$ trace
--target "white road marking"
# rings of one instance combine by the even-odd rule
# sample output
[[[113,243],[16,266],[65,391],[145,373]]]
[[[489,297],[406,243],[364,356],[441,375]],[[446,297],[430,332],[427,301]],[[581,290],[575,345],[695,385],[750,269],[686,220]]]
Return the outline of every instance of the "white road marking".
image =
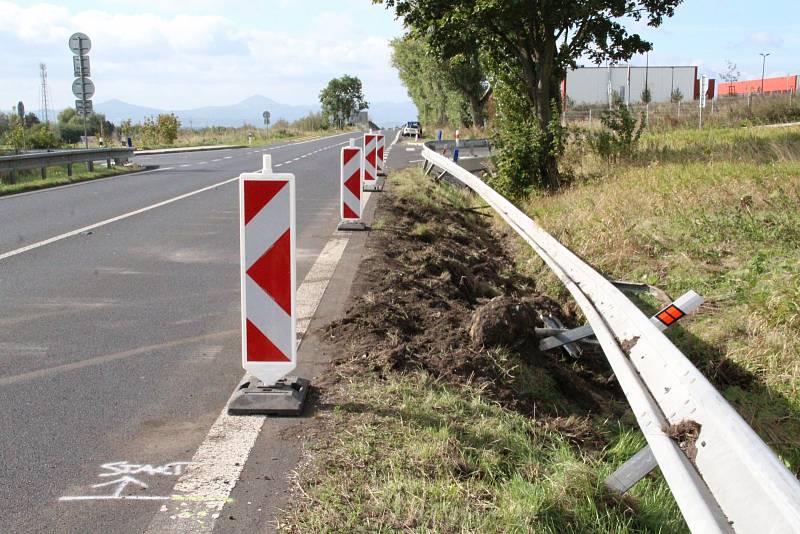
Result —
[[[191,165],[189,164],[181,164],[180,167],[188,167]]]
[[[13,250],[0,254],[0,261],[68,238],[73,237],[82,233],[152,210],[195,195],[238,180],[238,176],[167,200],[117,216],[74,230]],[[135,174],[143,174],[146,172],[158,172],[172,169],[172,167],[161,169],[156,169],[149,171],[145,171]],[[295,143],[290,143],[293,145],[310,142],[317,139],[311,139]],[[232,159],[233,156],[225,156],[224,159]],[[180,167],[188,167],[190,164],[184,164]],[[293,162],[299,160],[297,157]]]
[[[238,180],[238,176],[188,193],[186,193],[152,205],[117,216],[74,230],[59,235],[4,253],[0,254],[0,261],[50,244],[113,223],[155,209],[198,194],[232,182]]]
[[[203,161],[199,162],[196,164],[200,165],[204,165],[208,163],[209,162]]]
[[[154,518],[146,532],[152,534],[167,532],[194,533],[207,533],[213,531],[215,520],[219,515],[241,473],[264,423],[265,417],[239,416],[228,416],[226,405],[192,458],[189,470],[179,479],[173,490],[173,499],[180,500],[181,495],[189,498],[181,502],[182,506],[164,507]],[[297,291],[297,340],[301,341],[342,256],[351,236],[336,232],[327,243]],[[204,519],[201,523],[195,518],[202,513]],[[369,201],[369,193],[364,200]]]

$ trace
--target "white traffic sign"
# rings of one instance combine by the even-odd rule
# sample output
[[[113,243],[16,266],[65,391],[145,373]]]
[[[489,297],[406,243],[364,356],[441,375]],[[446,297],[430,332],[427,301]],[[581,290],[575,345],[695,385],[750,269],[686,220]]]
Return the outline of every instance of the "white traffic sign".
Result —
[[[69,47],[71,51],[75,54],[80,55],[84,55],[88,53],[91,49],[91,41],[89,37],[85,34],[80,32],[76,32],[69,39]]]
[[[76,98],[88,100],[94,96],[95,92],[95,88],[94,84],[90,79],[86,78],[78,78],[74,80],[72,87],[72,91]]]
[[[91,76],[90,65],[90,59],[88,56],[84,56],[74,55],[73,58],[73,63],[74,77],[78,78],[82,76],[87,77]]]
[[[700,89],[700,107],[705,108],[707,104],[707,95],[709,87],[709,79],[704,74],[701,78]]]
[[[270,156],[264,156],[265,163],[263,172],[241,174],[239,179],[242,323],[242,357],[243,367],[267,386],[273,386],[296,367],[296,278],[295,255],[295,178],[293,174],[272,174]]]
[[[75,105],[76,113],[79,115],[87,114],[88,115],[93,113],[93,105],[91,100],[86,100],[85,102],[82,100],[76,100]]]

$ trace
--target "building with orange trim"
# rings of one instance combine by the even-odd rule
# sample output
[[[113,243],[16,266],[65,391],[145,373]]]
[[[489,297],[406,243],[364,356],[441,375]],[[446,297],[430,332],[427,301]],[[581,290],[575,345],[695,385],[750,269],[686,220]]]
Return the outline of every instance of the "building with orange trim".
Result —
[[[762,79],[731,82],[722,82],[717,84],[717,97],[734,96],[739,96],[762,92]],[[763,94],[796,94],[800,88],[797,75],[783,77],[767,78],[763,79]]]

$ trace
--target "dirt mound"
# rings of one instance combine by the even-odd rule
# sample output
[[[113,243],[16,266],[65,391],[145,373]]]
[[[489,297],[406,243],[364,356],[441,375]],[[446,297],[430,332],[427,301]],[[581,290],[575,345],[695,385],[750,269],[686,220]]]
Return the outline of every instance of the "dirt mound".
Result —
[[[477,385],[505,405],[524,412],[546,414],[608,412],[610,399],[616,396],[616,386],[595,370],[557,354],[539,353],[533,329],[542,325],[541,314],[556,315],[566,325],[575,326],[575,320],[555,302],[535,293],[535,281],[518,273],[503,237],[494,233],[487,219],[465,204],[460,196],[427,181],[382,195],[376,216],[382,223],[368,241],[369,256],[361,265],[353,290],[355,297],[344,319],[330,325],[325,333],[339,346],[338,372],[346,374],[370,371],[380,374],[422,369],[451,384]]]

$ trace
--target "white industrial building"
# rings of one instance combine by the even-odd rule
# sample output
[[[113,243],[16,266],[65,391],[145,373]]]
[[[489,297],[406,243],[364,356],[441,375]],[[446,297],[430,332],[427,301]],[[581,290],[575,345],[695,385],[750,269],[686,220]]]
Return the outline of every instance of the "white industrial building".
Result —
[[[608,105],[613,91],[620,95],[623,102],[634,104],[641,102],[641,96],[646,86],[650,90],[651,102],[669,102],[674,89],[679,89],[685,102],[699,98],[698,68],[694,66],[652,66],[646,67],[618,65],[606,67],[580,67],[569,70],[562,86],[562,97],[573,106],[587,106]],[[713,95],[713,82],[709,92]]]

